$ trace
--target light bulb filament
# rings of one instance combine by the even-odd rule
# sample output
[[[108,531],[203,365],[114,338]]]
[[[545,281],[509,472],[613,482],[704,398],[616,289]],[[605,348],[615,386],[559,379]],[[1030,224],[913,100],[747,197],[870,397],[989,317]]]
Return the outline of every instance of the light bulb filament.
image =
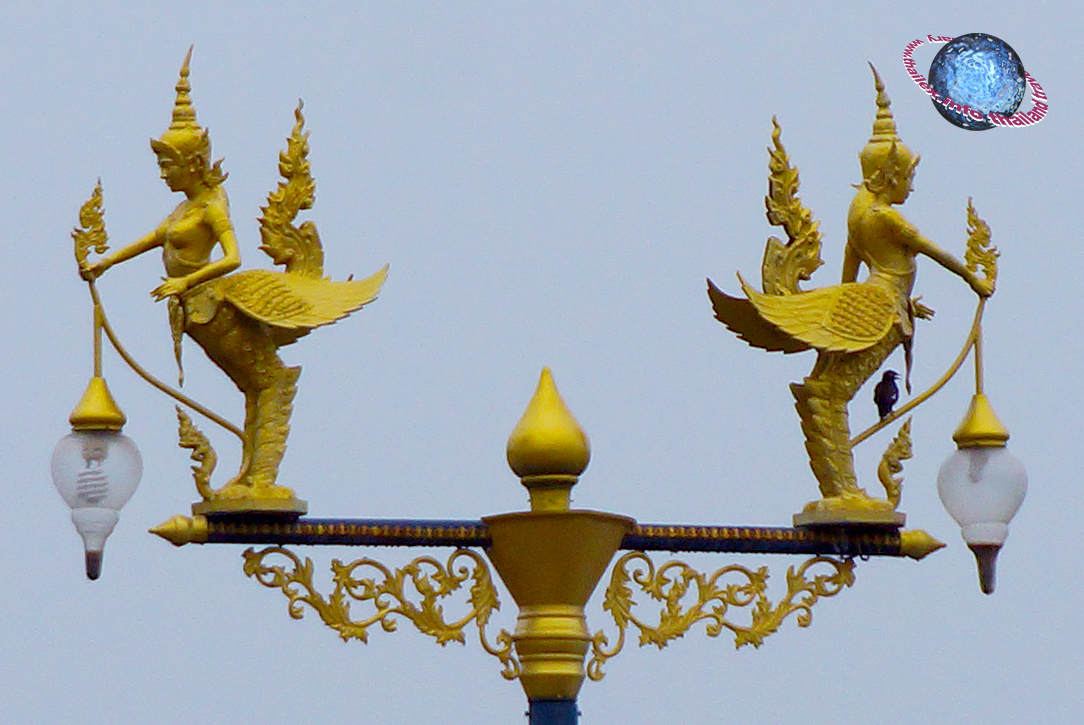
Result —
[[[76,492],[79,498],[92,506],[96,505],[107,497],[109,490],[109,476],[101,467],[100,461],[97,465],[91,466],[88,461],[88,466],[77,474]]]

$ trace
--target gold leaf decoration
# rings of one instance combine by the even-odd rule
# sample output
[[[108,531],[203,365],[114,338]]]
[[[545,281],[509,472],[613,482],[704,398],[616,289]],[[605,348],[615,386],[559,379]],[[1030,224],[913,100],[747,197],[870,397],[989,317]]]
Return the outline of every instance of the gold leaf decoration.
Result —
[[[778,604],[772,604],[766,593],[768,574],[766,567],[753,570],[737,565],[726,566],[708,576],[679,561],[670,561],[658,568],[644,552],[629,552],[616,562],[602,607],[611,614],[618,629],[617,640],[611,648],[606,634],[601,630],[592,637],[592,657],[587,666],[588,676],[593,680],[602,679],[604,663],[622,650],[630,623],[639,631],[639,645],[651,644],[660,649],[686,633],[694,624],[704,620],[708,636],[717,637],[726,629],[734,634],[736,648],[750,644],[758,648],[767,636],[775,632],[788,616],[795,613],[798,626],[807,627],[812,623],[812,607],[820,598],[833,596],[854,583],[853,558],[838,559],[822,556],[813,557],[798,567],[790,567],[787,572],[787,594]],[[650,624],[633,614],[634,603],[630,582],[634,583],[652,599],[662,603],[657,626]],[[750,624],[735,624],[729,617],[731,610],[750,608]],[[811,568],[824,565],[829,572],[810,575]]]
[[[809,280],[813,272],[823,264],[820,254],[822,236],[818,229],[819,223],[813,220],[812,212],[803,205],[799,196],[799,174],[797,168],[791,166],[788,155],[781,141],[781,128],[773,116],[773,148],[769,148],[769,191],[765,199],[767,218],[772,225],[783,227],[789,240],[785,243],[775,237],[769,237],[762,265],[762,281],[764,294],[783,295],[800,293],[799,282]]]
[[[262,243],[260,249],[268,254],[276,264],[285,265],[286,272],[319,279],[323,273],[323,250],[314,224],[309,220],[297,227],[293,223],[300,210],[312,208],[315,198],[315,182],[311,175],[308,159],[308,132],[304,130],[303,104],[299,102],[295,115],[295,124],[287,142],[287,149],[279,153],[279,171],[283,179],[269,195],[267,204],[261,208],[262,215],[259,220]]]
[[[244,573],[268,587],[280,589],[289,599],[288,612],[293,619],[302,619],[306,605],[316,612],[325,624],[335,630],[344,641],[355,640],[367,643],[369,626],[377,624],[386,632],[395,632],[400,617],[407,619],[421,632],[434,638],[442,646],[450,642],[465,643],[464,629],[470,622],[475,621],[483,649],[500,660],[505,679],[518,677],[519,665],[512,653],[512,635],[503,629],[498,633],[495,646],[490,643],[485,629],[491,615],[500,606],[487,563],[479,554],[467,549],[457,549],[444,564],[429,556],[418,557],[402,568],[393,570],[368,557],[348,563],[333,559],[331,566],[334,589],[326,599],[317,590],[313,582],[313,562],[308,557],[304,561],[284,547],[269,547],[259,551],[249,549],[244,552]],[[441,602],[460,589],[469,578],[471,582],[469,593],[470,610],[457,620],[448,623]],[[376,611],[368,616],[356,619],[351,616],[352,602],[370,603]],[[286,564],[266,564],[268,557],[283,557]],[[358,576],[363,571],[372,576]]]
[[[965,255],[965,261],[968,271],[975,272],[981,268],[989,288],[992,292],[996,284],[998,249],[991,244],[991,232],[987,223],[978,216],[969,197],[968,206],[968,240]]]
[[[83,267],[91,250],[100,255],[108,251],[107,236],[104,222],[102,189],[100,179],[94,189],[91,196],[81,207],[79,214],[80,226],[73,229],[74,251],[77,263]]]
[[[179,447],[192,450],[190,458],[197,463],[192,468],[196,487],[204,501],[211,500],[213,493],[210,483],[210,478],[217,464],[217,456],[207,437],[194,425],[190,418],[180,407],[176,407],[179,426]]]

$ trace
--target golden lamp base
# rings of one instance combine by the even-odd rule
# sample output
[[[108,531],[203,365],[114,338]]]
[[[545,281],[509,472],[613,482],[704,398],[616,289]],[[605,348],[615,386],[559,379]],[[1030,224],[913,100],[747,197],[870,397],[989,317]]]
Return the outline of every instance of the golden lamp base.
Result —
[[[517,627],[512,638],[520,665],[519,679],[530,700],[575,700],[586,675],[584,663],[592,638],[587,628],[584,607],[626,534],[635,527],[635,521],[627,517],[594,511],[568,510],[523,512],[484,517],[492,539],[487,554],[519,608]]]

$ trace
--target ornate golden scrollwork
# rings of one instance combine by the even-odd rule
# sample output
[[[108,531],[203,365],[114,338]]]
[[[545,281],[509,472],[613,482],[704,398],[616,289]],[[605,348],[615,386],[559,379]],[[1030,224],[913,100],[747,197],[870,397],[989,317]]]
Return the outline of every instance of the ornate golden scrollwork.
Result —
[[[715,638],[725,629],[734,633],[736,647],[751,644],[758,648],[767,636],[775,632],[787,617],[796,612],[799,627],[808,627],[812,620],[812,607],[820,598],[833,596],[854,583],[853,558],[836,559],[824,556],[813,557],[798,567],[789,567],[787,573],[787,595],[774,606],[765,593],[769,576],[767,567],[751,570],[739,565],[726,566],[707,576],[680,561],[669,561],[657,569],[651,559],[642,552],[629,552],[616,562],[602,605],[613,617],[618,629],[617,640],[611,648],[603,630],[596,633],[592,640],[592,656],[586,672],[593,681],[604,677],[603,664],[623,649],[629,624],[639,629],[639,645],[651,644],[661,649],[672,640],[683,636],[695,623],[707,620],[706,633]],[[632,614],[634,603],[630,582],[636,584],[653,599],[663,603],[657,626],[648,624]],[[734,623],[727,618],[731,610],[750,607],[751,622],[746,626]],[[828,565],[830,572],[807,576],[810,569],[820,565]],[[696,600],[689,607],[681,601],[694,595]],[[729,576],[735,577],[737,581],[723,582]],[[689,591],[695,587],[695,595]]]
[[[244,552],[244,573],[268,587],[280,589],[289,599],[288,612],[293,619],[302,619],[307,604],[346,642],[352,639],[368,642],[368,627],[378,623],[385,632],[397,631],[398,617],[406,618],[422,632],[435,638],[442,646],[453,641],[465,644],[464,629],[472,620],[477,624],[481,644],[486,651],[500,660],[504,678],[513,679],[519,675],[519,664],[512,652],[512,635],[503,629],[496,635],[496,645],[490,643],[485,630],[490,616],[500,605],[488,566],[482,556],[469,549],[457,549],[443,565],[433,557],[421,556],[395,571],[368,557],[345,563],[337,559],[331,561],[335,589],[326,599],[317,591],[313,582],[313,561],[306,557],[304,561],[284,547],[272,546],[259,551],[250,548]],[[446,622],[441,601],[459,589],[470,578],[469,612],[456,621]],[[372,603],[377,612],[367,617],[353,620],[350,610],[351,601]],[[278,555],[286,559],[287,564],[266,564],[265,559]],[[359,571],[372,570],[376,575],[369,578],[358,577]],[[411,590],[418,595],[419,602],[412,601]],[[461,563],[465,558],[474,565]]]

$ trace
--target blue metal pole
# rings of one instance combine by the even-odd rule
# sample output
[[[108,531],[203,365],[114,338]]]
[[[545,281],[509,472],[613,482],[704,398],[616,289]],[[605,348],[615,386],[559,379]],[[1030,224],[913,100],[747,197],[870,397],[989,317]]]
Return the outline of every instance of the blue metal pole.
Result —
[[[529,725],[577,725],[578,719],[578,711],[575,700],[565,699],[543,700],[529,700]]]

